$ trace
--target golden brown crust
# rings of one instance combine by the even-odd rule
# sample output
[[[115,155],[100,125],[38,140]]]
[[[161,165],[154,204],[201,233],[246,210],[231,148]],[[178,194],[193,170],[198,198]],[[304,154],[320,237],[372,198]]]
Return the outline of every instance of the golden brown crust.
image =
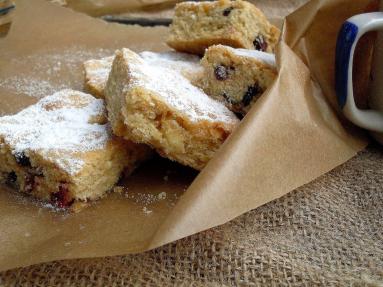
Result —
[[[178,51],[186,52],[200,55],[204,54],[206,48],[217,44],[221,44],[237,48],[241,48],[245,45],[240,36],[232,35],[226,38],[218,37],[209,37],[186,40],[177,40],[179,39],[172,40],[168,40],[167,44]]]

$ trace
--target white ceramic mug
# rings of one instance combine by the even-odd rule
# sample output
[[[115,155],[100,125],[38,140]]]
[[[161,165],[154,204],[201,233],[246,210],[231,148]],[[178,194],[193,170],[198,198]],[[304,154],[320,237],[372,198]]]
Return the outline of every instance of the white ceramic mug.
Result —
[[[370,110],[363,110],[358,108],[355,103],[353,88],[353,63],[355,48],[360,38],[366,33],[372,31],[383,30],[383,12],[376,12],[357,15],[347,20],[343,25],[339,33],[338,37],[336,53],[336,89],[339,105],[347,118],[356,125],[369,130],[378,141],[383,144],[383,34],[379,34],[377,41],[375,45],[372,71],[371,90],[369,97]]]

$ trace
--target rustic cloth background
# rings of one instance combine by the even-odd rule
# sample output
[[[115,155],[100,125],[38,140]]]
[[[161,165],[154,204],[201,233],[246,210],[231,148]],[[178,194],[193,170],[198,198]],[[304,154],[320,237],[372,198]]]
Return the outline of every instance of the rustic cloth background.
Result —
[[[142,254],[111,257],[107,258],[72,260],[41,264],[25,268],[21,268],[0,273],[0,284],[7,286],[113,286],[133,285],[160,286],[337,286],[383,286],[383,155],[382,148],[376,145],[372,145],[350,161],[318,179],[279,199],[244,215],[224,225]]]
[[[267,204],[226,224],[142,254],[93,259],[70,260],[41,264],[0,273],[0,286],[110,286],[133,285],[160,286],[283,286],[383,286],[383,149],[376,144],[372,144],[363,152],[350,161],[318,179],[277,200]],[[305,0],[289,0],[281,3],[293,2],[302,3]],[[287,14],[292,11],[286,9],[282,13]]]

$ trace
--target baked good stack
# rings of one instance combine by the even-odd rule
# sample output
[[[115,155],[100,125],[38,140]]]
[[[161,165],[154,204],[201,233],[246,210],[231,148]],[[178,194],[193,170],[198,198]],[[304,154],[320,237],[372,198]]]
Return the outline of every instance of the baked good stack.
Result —
[[[150,158],[154,152],[171,160],[201,171],[241,121],[236,115],[244,116],[274,80],[277,74],[273,51],[280,33],[278,29],[269,23],[261,11],[249,2],[222,0],[209,2],[184,2],[177,5],[167,44],[176,51],[160,53],[148,51],[137,54],[127,48],[121,48],[112,56],[101,59],[90,59],[84,63],[85,89],[88,93],[70,90],[60,91],[43,99],[15,115],[0,118],[0,181],[24,193],[57,207],[77,211],[90,202],[106,195],[122,176],[127,176],[142,162]]]

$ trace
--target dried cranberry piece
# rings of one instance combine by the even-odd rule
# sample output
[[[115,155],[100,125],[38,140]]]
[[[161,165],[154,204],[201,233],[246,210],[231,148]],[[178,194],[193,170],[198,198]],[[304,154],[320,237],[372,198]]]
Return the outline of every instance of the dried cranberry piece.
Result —
[[[60,208],[63,208],[68,207],[72,204],[74,200],[71,197],[69,193],[68,184],[64,182],[63,182],[61,183],[60,183],[58,188],[59,190],[51,195],[51,200],[53,203],[55,205]]]
[[[262,92],[262,91],[258,84],[257,83],[252,86],[249,86],[246,93],[245,94],[242,100],[242,102],[244,106],[248,106],[251,102],[253,98],[257,95]]]
[[[17,176],[15,172],[13,171],[9,173],[8,173],[6,181],[6,184],[10,185],[14,185],[15,184],[17,180]]]
[[[253,42],[253,44],[256,50],[262,51],[266,51],[268,47],[268,45],[263,36],[264,35],[258,35]]]
[[[29,159],[25,154],[24,152],[18,152],[16,153],[15,154],[15,159],[17,163],[18,164],[25,167],[31,167],[31,164]]]
[[[15,172],[13,171],[9,173],[7,177],[7,182],[12,183],[16,182],[17,178],[17,176]]]
[[[229,72],[227,67],[223,65],[219,65],[214,68],[214,72],[215,76],[218,81],[222,81],[226,80],[229,76]]]
[[[233,7],[229,7],[223,10],[223,16],[228,16],[234,8]]]

